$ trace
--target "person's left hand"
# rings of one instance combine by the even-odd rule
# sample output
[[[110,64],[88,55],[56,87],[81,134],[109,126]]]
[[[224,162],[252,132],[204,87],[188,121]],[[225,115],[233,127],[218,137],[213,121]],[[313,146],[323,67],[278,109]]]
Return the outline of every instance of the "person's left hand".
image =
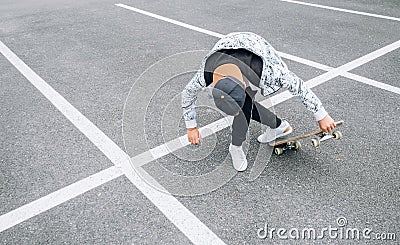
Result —
[[[319,126],[322,131],[327,133],[333,130],[336,126],[334,120],[328,115],[327,114],[324,118],[319,121],[318,122]]]

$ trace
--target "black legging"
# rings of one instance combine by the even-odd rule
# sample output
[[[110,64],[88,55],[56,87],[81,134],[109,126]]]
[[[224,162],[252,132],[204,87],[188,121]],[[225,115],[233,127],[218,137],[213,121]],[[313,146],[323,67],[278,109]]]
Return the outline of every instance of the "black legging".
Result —
[[[251,119],[268,126],[272,128],[277,128],[281,123],[281,119],[276,116],[276,115],[266,108],[259,103],[253,100],[251,96],[246,92],[246,97],[245,102],[239,115],[235,116],[233,121],[232,128],[232,144],[236,146],[241,146],[246,139],[246,135],[248,130],[249,124]]]

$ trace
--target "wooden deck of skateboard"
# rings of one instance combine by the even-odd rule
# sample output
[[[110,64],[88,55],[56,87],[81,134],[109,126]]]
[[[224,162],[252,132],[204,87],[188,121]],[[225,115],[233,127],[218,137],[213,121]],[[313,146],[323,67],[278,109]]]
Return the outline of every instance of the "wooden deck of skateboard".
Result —
[[[317,135],[323,132],[322,131],[320,128],[320,130],[307,134],[298,136],[296,137],[286,139],[275,142],[272,144],[269,145],[273,147],[274,147],[291,142],[296,141],[301,139],[306,138]],[[344,121],[342,120],[335,122],[335,125],[338,126],[344,123]]]

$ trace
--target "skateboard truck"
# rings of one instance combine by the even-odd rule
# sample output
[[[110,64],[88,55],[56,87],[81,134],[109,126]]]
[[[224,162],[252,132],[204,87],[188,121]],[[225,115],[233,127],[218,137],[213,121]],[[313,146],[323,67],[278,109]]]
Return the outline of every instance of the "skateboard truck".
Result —
[[[298,141],[293,141],[282,145],[280,147],[276,147],[274,148],[274,152],[276,155],[280,155],[283,154],[284,151],[289,150],[295,150],[297,151],[302,147],[300,142]]]
[[[334,131],[331,133],[326,133],[321,130],[319,130],[312,133],[288,139],[275,142],[271,144],[270,145],[274,147],[274,153],[277,155],[281,155],[284,151],[289,150],[294,150],[298,151],[301,147],[301,145],[299,141],[298,140],[314,136],[318,137],[311,140],[312,145],[316,148],[320,146],[321,142],[331,139],[337,139],[335,140],[341,139],[342,135],[340,131]],[[335,122],[336,127],[337,126],[342,125],[344,121],[340,120],[342,121]]]
[[[320,138],[315,138],[311,139],[311,141],[312,145],[316,148],[320,146],[320,143],[324,141],[332,138],[337,140],[341,138],[342,137],[342,133],[339,131],[335,131],[331,134],[323,132],[322,132],[319,134],[316,135]]]

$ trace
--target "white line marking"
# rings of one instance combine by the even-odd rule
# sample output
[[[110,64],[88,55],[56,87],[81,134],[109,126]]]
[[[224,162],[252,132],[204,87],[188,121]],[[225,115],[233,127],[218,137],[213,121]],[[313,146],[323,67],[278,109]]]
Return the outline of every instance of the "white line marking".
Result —
[[[377,82],[371,79],[364,78],[360,76],[349,73],[347,72],[368,62],[386,54],[400,47],[400,41],[398,41],[393,43],[345,64],[337,68],[333,68],[313,62],[319,67],[329,71],[310,80],[305,83],[307,87],[312,88],[341,75],[361,82],[367,84],[383,89],[384,89],[398,94],[400,89],[392,86]],[[151,161],[162,157],[189,144],[186,139],[186,135],[180,137],[165,143],[150,150],[149,149],[150,155],[146,152],[139,155],[133,158],[136,166],[142,166]],[[215,133],[231,125],[232,117],[225,117],[201,128],[201,132],[209,132],[202,137],[207,137],[211,132]],[[277,105],[293,97],[293,96],[289,91],[285,91],[262,101],[259,103],[268,108]]]
[[[395,87],[388,85],[382,86],[378,86],[383,84],[366,78],[361,79],[361,76],[354,75],[347,72],[367,63],[388,53],[400,47],[400,40],[393,43],[370,53],[354,60],[343,65],[333,69],[329,69],[329,71],[321,75],[309,80],[305,83],[307,87],[312,88],[321,84],[338,76],[344,75],[348,78],[355,78],[355,80],[383,89],[393,92],[397,93]],[[266,100],[259,103],[267,107],[271,105],[265,103],[272,103],[273,106],[281,102],[282,99],[285,98],[285,100],[289,99],[293,97],[289,91],[286,91],[280,94],[283,97],[272,97],[270,101]],[[330,67],[324,67],[328,69]]]
[[[282,57],[323,70],[329,71],[306,82],[308,87],[312,88],[338,76],[344,75],[349,78],[349,71],[366,63],[394,50],[400,46],[400,41],[398,41],[389,45],[372,52],[357,59],[347,63],[337,68],[333,68],[325,65],[288,54],[280,52],[278,52]],[[189,144],[187,143],[186,136],[182,136],[150,150],[150,155],[146,152],[136,156],[139,158],[134,161],[137,167],[145,165],[148,161],[140,161],[139,159],[148,159],[150,158],[157,159],[185,146]],[[155,14],[123,4],[114,4],[117,6],[145,15],[196,31],[220,38],[224,36],[223,34],[217,33],[178,21]],[[259,103],[268,108],[274,106],[287,100],[293,97],[289,91],[285,91]],[[202,127],[202,130],[207,129],[211,129],[214,133],[223,129],[230,125],[226,122],[227,117]],[[362,77],[354,75],[350,77],[365,84],[368,79],[362,79]],[[376,82],[370,82],[374,80],[369,79],[369,84],[373,86],[378,86],[382,83]],[[388,86],[379,87],[387,90]],[[203,137],[207,137],[204,134]]]
[[[74,197],[90,190],[86,181],[91,185],[92,189],[106,182],[118,177],[124,173],[132,183],[140,185],[140,189],[150,200],[159,199],[171,199],[171,195],[163,194],[167,196],[160,197],[160,192],[156,192],[143,182],[137,175],[133,173],[129,163],[125,160],[121,160],[127,157],[124,152],[119,156],[113,157],[113,152],[106,151],[115,162],[116,166],[102,171],[48,195],[31,203],[27,204],[4,215],[0,216],[0,231],[7,229],[30,218],[62,203],[69,200]],[[104,147],[108,147],[108,143],[115,144],[108,137],[82,115],[60,95],[49,86],[35,73],[28,67],[10,50],[0,41],[0,49],[2,54],[33,84],[39,84],[42,89],[37,88],[71,121],[76,123],[82,127],[75,125],[83,133],[105,154]],[[397,48],[395,43],[381,49],[363,57],[338,68],[334,69],[324,65],[287,54],[281,53],[283,57],[324,70],[332,71],[331,76],[322,75],[314,79],[315,83],[309,85],[314,86],[322,83],[322,81],[333,75],[340,75],[393,92],[399,93],[399,88],[384,84],[346,72],[352,69],[395,49]],[[179,229],[193,241],[199,241],[204,242],[202,234],[193,234],[193,230],[189,227],[193,227],[193,220],[198,220],[192,213],[188,213],[183,205],[178,202],[178,209],[164,213]],[[168,152],[178,149],[175,140],[171,143],[166,143],[168,150],[163,149],[160,154],[155,148],[132,158],[137,166],[141,166],[157,158],[162,157]],[[230,125],[225,121],[218,121],[204,127],[212,130],[214,133]],[[291,98],[291,94],[285,92],[272,97],[273,104],[275,105]],[[189,216],[189,220],[175,219],[173,212],[179,211],[185,215]],[[157,207],[161,210],[167,210],[171,208],[171,202],[161,203]],[[97,180],[97,177],[103,174],[114,171],[114,175],[108,176],[108,180],[104,179]],[[101,132],[101,136],[93,138],[93,133],[87,133],[84,129],[97,131]],[[183,143],[187,136],[183,136],[177,139],[184,146],[189,143]],[[195,222],[194,224],[199,225],[200,229],[209,230],[202,223]],[[215,36],[217,33],[211,32],[203,29],[200,32]],[[221,243],[223,242],[216,236],[212,238],[214,242]],[[153,179],[144,171],[138,169],[143,175],[147,175],[147,179]],[[101,142],[104,138],[107,143],[101,148]],[[63,107],[66,112],[71,109],[73,111],[65,114],[61,110]],[[272,105],[267,105],[268,100],[264,100],[264,104],[268,107]],[[172,197],[172,204],[178,201]],[[115,145],[118,148],[117,153],[123,151]],[[124,170],[119,172],[118,168],[122,168]],[[83,119],[83,126],[79,123]],[[79,187],[80,191],[76,191],[76,187]],[[69,106],[62,105],[66,102]],[[165,189],[159,185],[158,188]],[[72,192],[69,195],[65,192]],[[78,116],[73,114],[78,112]],[[86,189],[81,186],[86,185]],[[172,143],[173,147],[169,147]]]
[[[313,61],[302,58],[292,55],[284,53],[277,51],[280,56],[287,59],[303,64],[316,68],[322,70],[328,71],[332,69],[334,69],[333,68],[326,65],[321,64]]]
[[[400,40],[397,41],[384,47],[383,47],[370,53],[365,55],[337,68],[337,69],[344,70],[348,70],[346,71],[352,70],[356,68],[382,56],[399,48],[400,46]]]
[[[400,88],[380,82],[358,75],[352,73],[345,71],[347,72],[342,73],[341,76],[372,86],[391,92],[395,93],[400,94]],[[295,56],[284,54],[282,52],[281,56],[288,59],[310,66],[311,66],[318,69],[326,71],[330,71],[334,69],[335,68],[331,67],[301,58]]]
[[[364,12],[350,10],[341,8],[325,6],[323,5],[309,3],[305,2],[290,0],[279,0],[285,2],[309,6],[326,9],[332,10],[349,13],[367,16],[379,18],[384,19],[392,20],[396,21],[400,21],[400,18],[393,17],[375,14]]]
[[[217,37],[222,38],[224,35],[214,32],[201,28],[188,24],[178,21],[165,17],[155,14],[139,9],[123,4],[119,3],[114,5],[130,10],[161,20],[180,26],[206,34]]]
[[[362,83],[370,85],[384,90],[395,93],[400,95],[400,88],[390,85],[383,83],[367,78],[354,74],[347,72],[341,75],[344,76],[344,77],[358,81]]]
[[[391,52],[385,49],[394,49],[398,48],[398,42],[392,44],[374,52],[358,59],[354,61],[353,60],[355,67],[352,67],[352,64],[346,64],[346,67],[341,66],[336,69],[340,69],[326,75],[324,76],[336,77],[336,74],[364,83],[369,80],[368,84],[376,87],[390,91],[396,91],[396,89],[392,89],[390,86],[386,86],[381,83],[365,78],[356,75],[350,76],[348,72],[356,67],[360,66],[362,63],[364,64],[386,53]],[[115,5],[132,11],[164,21],[186,28],[220,38],[225,35],[215,32],[211,31],[188,24],[165,17],[136,8],[120,3]],[[316,62],[278,51],[278,53],[281,57],[301,63],[321,70],[328,71],[335,69],[333,68]],[[309,86],[314,87],[313,82],[312,80],[309,84]],[[290,98],[288,94],[284,95],[281,95]],[[280,101],[276,98],[275,98],[275,101]],[[318,80],[321,81],[326,81],[324,80]]]
[[[105,156],[111,160],[116,167],[120,169],[131,182],[191,241],[196,244],[224,244],[222,240],[217,236],[174,197],[165,190],[161,192],[146,183],[135,171],[130,164],[129,156],[122,150],[98,128],[49,85],[20,59],[5,45],[0,40],[0,51],[18,70],[24,76],[66,117],[70,120],[72,124],[86,136]],[[33,217],[25,212],[25,207],[18,211],[14,210],[11,214],[5,214],[4,218],[1,222],[9,225],[4,227],[10,227],[27,219]],[[46,199],[47,203],[41,202],[26,207],[33,208],[34,206],[36,210],[48,209],[60,203],[52,199]],[[149,176],[147,180],[151,180],[153,185],[158,183]],[[18,221],[14,221],[9,218],[19,217]],[[65,192],[60,192],[60,196],[65,195]],[[86,183],[91,181],[90,176]],[[91,185],[95,188],[95,182]],[[141,170],[137,167],[136,170]]]
[[[345,72],[341,74],[341,76],[366,84],[391,92],[395,93],[400,94],[400,88],[380,82],[358,75],[349,72]],[[318,69],[326,71],[330,71],[334,69],[335,68],[331,67],[301,58],[294,56],[282,53],[280,55],[285,58],[310,66],[311,66]]]
[[[144,15],[164,21],[170,23],[186,28],[192,30],[212,36],[219,38],[221,38],[225,36],[224,34],[219,33],[208,30],[201,28],[188,24],[168,18],[157,14],[151,13],[147,11],[136,8],[124,4],[118,3],[120,4],[115,4],[116,6],[124,8]],[[326,70],[327,66],[311,61],[292,55],[284,53],[278,51],[278,54],[284,58],[285,58],[305,64],[319,69]]]
[[[190,144],[187,139],[187,135],[184,135],[177,138],[169,141],[165,143],[133,157],[132,156],[131,161],[135,167],[140,167],[150,162],[158,159],[169,154],[186,146]],[[227,116],[202,127],[199,130],[203,138],[207,137],[226,128],[230,126],[233,120],[233,117]]]
[[[74,183],[36,200],[28,204],[22,206],[18,208],[0,216],[0,232],[10,228],[28,219],[40,214],[69,200],[78,196],[99,186],[123,175],[122,171],[114,166],[113,166]]]
[[[400,47],[400,40],[370,53],[354,60],[343,65],[333,69],[322,75],[308,81],[308,86],[313,87],[318,85],[322,82],[323,82],[327,79],[329,80],[333,78],[358,67],[367,63],[388,53]],[[322,76],[326,78],[323,79],[319,78]]]
[[[151,176],[146,171],[139,167],[135,167],[134,171],[129,161],[127,161],[122,167],[126,176],[149,200],[187,237],[193,244],[217,244],[221,245],[226,244],[214,233],[192,213],[163,187]]]

